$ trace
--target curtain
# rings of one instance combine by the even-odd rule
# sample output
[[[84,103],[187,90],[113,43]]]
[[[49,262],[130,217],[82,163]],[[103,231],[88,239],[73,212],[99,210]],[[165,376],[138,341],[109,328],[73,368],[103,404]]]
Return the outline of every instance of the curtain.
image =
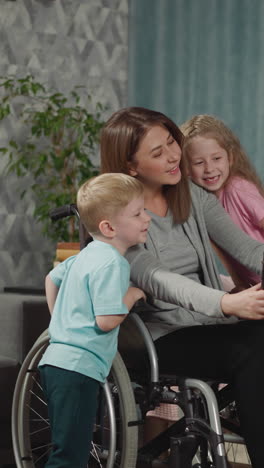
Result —
[[[193,115],[199,113],[209,113],[221,118],[239,137],[247,153],[254,163],[260,175],[264,166],[263,150],[264,142],[264,0],[129,0],[128,85],[128,104],[143,106],[164,112],[178,124],[182,123]]]

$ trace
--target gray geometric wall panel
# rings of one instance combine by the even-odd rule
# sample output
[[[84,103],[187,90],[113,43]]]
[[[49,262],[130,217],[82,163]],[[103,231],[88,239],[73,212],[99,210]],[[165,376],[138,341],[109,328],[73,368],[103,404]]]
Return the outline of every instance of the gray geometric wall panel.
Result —
[[[127,30],[128,14],[128,0],[27,0],[7,1],[1,0],[0,29],[0,75],[13,74],[20,77],[30,73],[47,85],[66,92],[76,85],[84,85],[95,98],[107,106],[106,117],[119,108],[127,105],[127,62],[128,40]],[[55,246],[41,235],[41,230],[33,218],[34,201],[29,193],[22,202],[18,194],[23,186],[27,187],[27,181],[17,181],[14,176],[3,174],[4,160],[0,157],[0,194],[1,198],[0,211],[0,262],[1,266],[0,281],[0,291],[6,286],[43,287],[45,275],[50,268],[54,254]],[[9,122],[3,122],[0,131],[0,146],[19,129],[13,128]]]

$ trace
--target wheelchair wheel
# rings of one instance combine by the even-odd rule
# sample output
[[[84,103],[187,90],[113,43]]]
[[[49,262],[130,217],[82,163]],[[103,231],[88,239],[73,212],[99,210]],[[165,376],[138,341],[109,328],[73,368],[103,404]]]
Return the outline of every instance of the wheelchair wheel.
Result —
[[[244,463],[246,467],[251,467],[251,462],[247,450],[246,446],[243,440],[241,440],[241,437],[236,435],[236,433],[224,429],[225,446],[228,460],[233,463],[238,464],[244,465]],[[239,423],[236,406],[235,402],[231,403],[221,412],[223,417],[230,422],[235,426],[239,426]]]
[[[110,372],[107,384],[102,386],[99,406],[94,427],[94,433],[89,464],[89,468],[132,468],[136,467],[138,427],[129,423],[137,420],[137,414],[134,396],[129,377],[120,355],[117,353]],[[38,369],[38,364],[48,344],[48,335],[45,331],[36,342],[23,363],[19,374],[14,392],[12,414],[12,429],[13,447],[17,468],[43,468],[48,458],[51,447],[51,437],[47,407],[42,390]]]

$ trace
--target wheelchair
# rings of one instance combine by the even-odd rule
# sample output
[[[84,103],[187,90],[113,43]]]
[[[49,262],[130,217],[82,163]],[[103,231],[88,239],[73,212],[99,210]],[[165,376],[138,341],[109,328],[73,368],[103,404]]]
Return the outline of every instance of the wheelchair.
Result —
[[[227,385],[219,391],[219,382],[211,382],[201,379],[194,379],[189,377],[163,374],[159,368],[155,345],[147,328],[140,316],[140,304],[137,305],[120,327],[118,350],[106,383],[101,386],[95,423],[89,463],[89,468],[227,468],[231,466],[227,458],[227,449],[231,447],[233,461],[236,461],[236,447],[243,446],[244,442],[241,436],[233,402],[232,387]],[[14,391],[12,413],[12,433],[14,454],[17,468],[43,468],[52,447],[47,407],[39,379],[38,364],[49,342],[47,329],[37,340],[28,354],[21,367]],[[184,415],[147,444],[143,442],[144,422],[148,411],[162,404],[179,405]],[[54,218],[78,214],[74,204],[55,211]],[[80,226],[80,238],[81,246],[87,245],[87,236]],[[165,452],[169,455],[164,461],[159,456]],[[176,386],[178,390],[172,390]]]

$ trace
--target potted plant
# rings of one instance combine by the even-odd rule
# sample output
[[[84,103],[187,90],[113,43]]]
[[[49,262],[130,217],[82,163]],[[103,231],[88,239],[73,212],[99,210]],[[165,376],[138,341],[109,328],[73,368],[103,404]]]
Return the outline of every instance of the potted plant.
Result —
[[[0,80],[0,120],[8,118],[17,120],[16,127],[21,129],[0,151],[6,159],[6,169],[8,173],[13,172],[18,177],[24,177],[30,175],[31,182],[28,188],[34,193],[35,203],[35,209],[33,215],[37,221],[42,222],[43,234],[56,242],[60,241],[73,242],[78,240],[78,228],[74,217],[52,223],[49,214],[52,209],[59,206],[75,202],[77,189],[83,181],[97,174],[98,170],[94,162],[96,154],[100,130],[103,125],[102,115],[105,108],[99,103],[94,103],[90,95],[85,91],[84,87],[75,87],[67,96],[61,92],[49,90],[43,84],[38,82],[31,74],[22,79],[11,76],[3,77]],[[26,137],[21,140],[21,135],[26,135]],[[19,195],[24,196],[25,190]]]

